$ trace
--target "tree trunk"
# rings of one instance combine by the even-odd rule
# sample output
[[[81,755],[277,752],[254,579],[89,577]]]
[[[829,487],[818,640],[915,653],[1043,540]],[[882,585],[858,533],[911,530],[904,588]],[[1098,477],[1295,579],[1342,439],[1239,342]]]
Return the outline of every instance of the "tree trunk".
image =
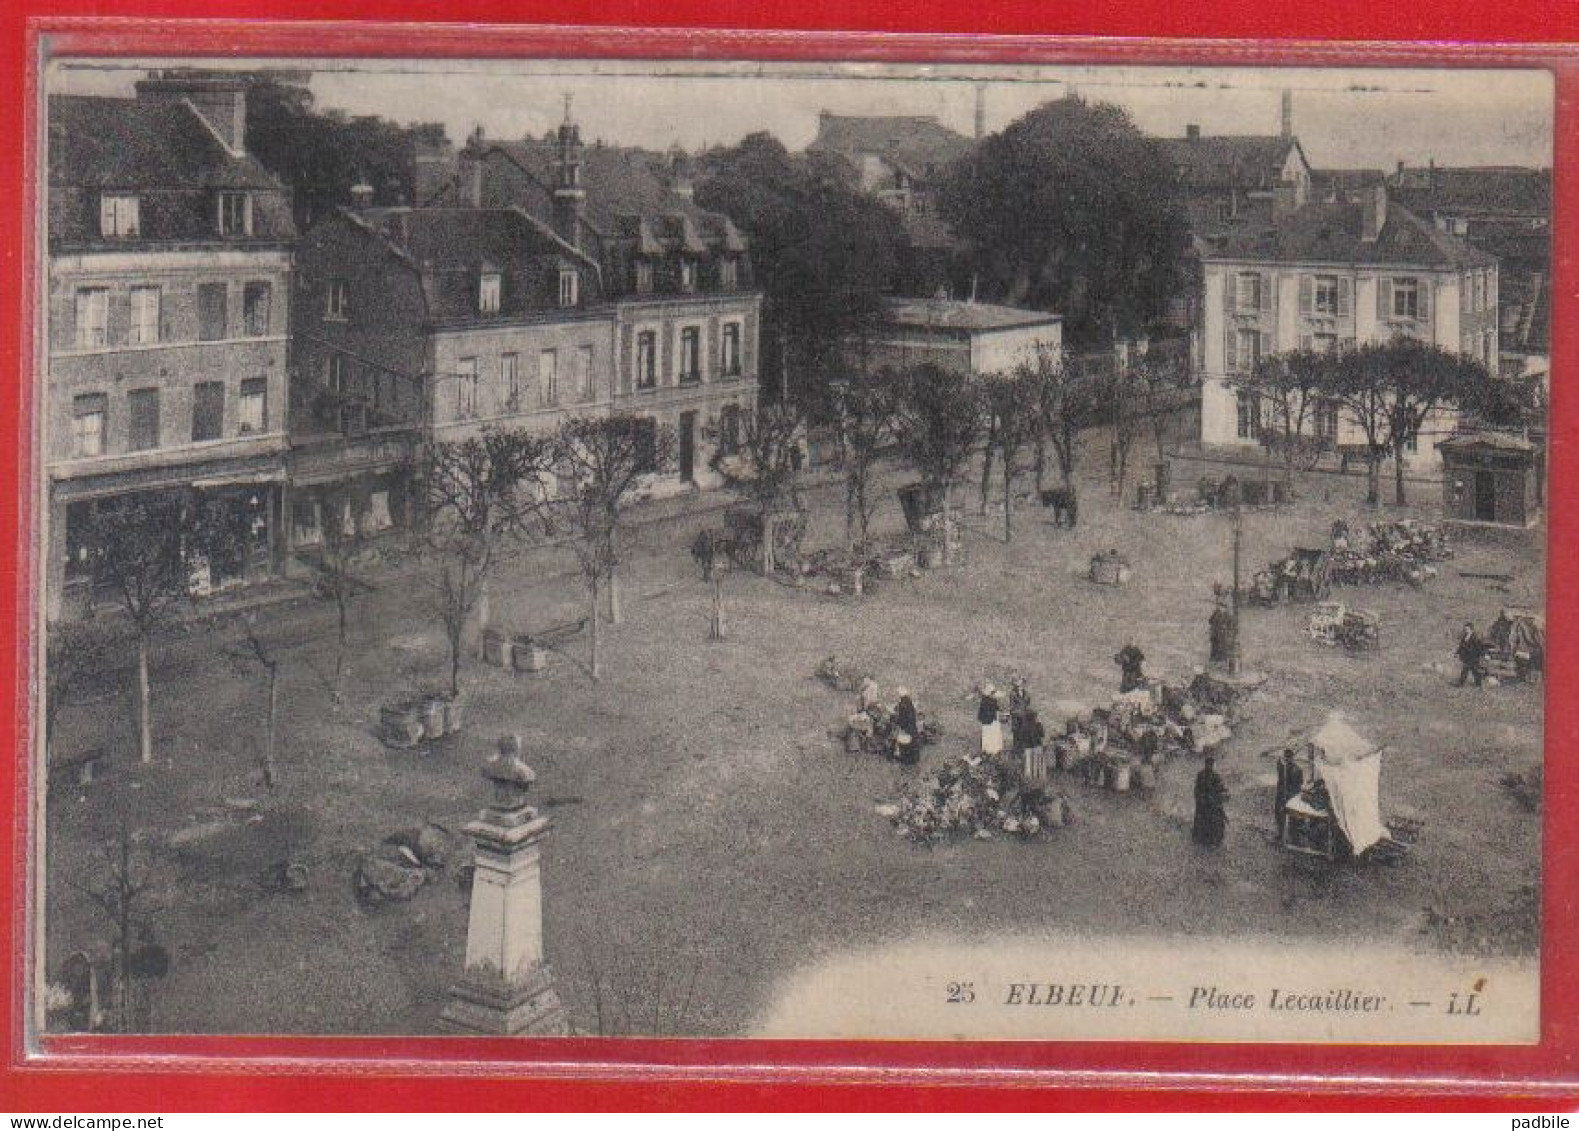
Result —
[[[1402,443],[1395,447],[1394,457],[1395,471],[1395,504],[1401,507],[1406,505],[1407,500],[1406,496],[1404,450]]]
[[[1006,450],[1003,454],[1003,463],[1002,472],[1004,503],[1004,539],[1006,544],[1012,543],[1012,518],[1013,502],[1012,495],[1013,477],[1011,473],[1012,454]]]
[[[590,671],[592,679],[596,681],[601,678],[600,646],[600,578],[595,574],[590,581],[590,616],[589,621],[590,643]]]
[[[458,682],[463,647],[461,630],[459,626],[450,631],[450,651],[451,655],[450,674],[450,694],[452,698],[459,695]]]
[[[773,514],[768,510],[764,509],[761,519],[762,540],[761,555],[761,561],[762,573],[764,577],[772,577],[775,569],[775,550],[774,545],[776,524]]]
[[[478,581],[478,596],[476,604],[478,631],[478,659],[484,659],[484,647],[483,638],[490,628],[491,614],[487,582],[485,578]]]
[[[268,666],[268,701],[265,740],[265,749],[262,767],[263,785],[271,790],[275,785],[275,741],[278,695],[278,664],[274,663]]]
[[[995,422],[990,424],[983,450],[983,462],[981,478],[979,502],[979,514],[986,515],[990,488],[990,483],[996,447],[996,427]]]
[[[1046,440],[1044,436],[1038,435],[1035,445],[1034,456],[1034,470],[1036,491],[1039,497],[1044,488],[1046,460]]]
[[[724,606],[723,601],[722,573],[715,573],[712,582],[712,613],[710,621],[710,640],[721,643],[725,638]]]
[[[153,763],[153,749],[151,733],[151,717],[148,642],[145,634],[139,633],[137,639],[137,711],[140,760],[145,764]]]
[[[336,594],[337,618],[337,648],[333,681],[333,698],[338,702],[342,699],[343,682],[348,624],[347,595],[344,588],[347,580],[342,576]]]
[[[1366,456],[1367,470],[1367,490],[1366,503],[1373,507],[1379,506],[1379,492],[1380,454],[1375,448],[1368,448]]]
[[[609,621],[611,625],[619,625],[623,623],[623,610],[622,589],[618,567],[610,567],[608,572],[609,606]]]
[[[950,498],[951,492],[951,484],[945,483],[942,488],[942,494],[940,516],[941,529],[940,533],[940,547],[941,559],[945,565],[953,563],[952,540],[950,536],[952,511]]]
[[[117,981],[118,1029],[123,1033],[131,1031],[130,997],[131,979],[130,962],[133,886],[130,871],[131,835],[129,829],[123,824],[120,831],[119,858],[119,870],[116,878],[117,894],[117,936],[112,964]]]

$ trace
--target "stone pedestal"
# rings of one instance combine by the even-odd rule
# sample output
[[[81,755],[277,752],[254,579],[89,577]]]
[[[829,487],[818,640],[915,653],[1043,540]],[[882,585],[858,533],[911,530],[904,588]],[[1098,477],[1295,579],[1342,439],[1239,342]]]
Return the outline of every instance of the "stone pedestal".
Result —
[[[450,1002],[440,1016],[440,1026],[447,1031],[491,1035],[561,1035],[569,1032],[568,1022],[543,957],[540,846],[550,822],[525,802],[534,775],[518,755],[503,752],[488,763],[484,772],[495,784],[495,804],[464,829],[476,844],[475,869],[471,893],[464,976],[450,988]]]

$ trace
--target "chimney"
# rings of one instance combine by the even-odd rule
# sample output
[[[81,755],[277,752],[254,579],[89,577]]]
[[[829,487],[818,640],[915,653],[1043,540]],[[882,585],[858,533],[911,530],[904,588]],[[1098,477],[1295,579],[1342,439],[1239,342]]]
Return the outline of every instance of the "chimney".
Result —
[[[1293,136],[1293,95],[1291,90],[1284,89],[1281,96],[1281,137],[1290,140]]]
[[[1361,228],[1360,237],[1363,242],[1372,243],[1378,239],[1386,223],[1387,209],[1387,192],[1384,184],[1374,184],[1366,188],[1363,193]]]
[[[560,237],[573,246],[579,248],[585,204],[585,190],[582,184],[583,149],[578,125],[573,122],[571,112],[571,95],[565,94],[565,118],[557,130],[553,163],[553,206],[554,226]]]
[[[459,201],[460,206],[478,208],[482,207],[484,166],[486,149],[482,128],[478,126],[473,131],[460,153],[458,161]]]
[[[1406,167],[1405,161],[1401,159],[1396,162],[1396,173],[1395,182],[1399,187],[1403,187]]]
[[[1198,141],[1201,136],[1201,129],[1198,123],[1188,123],[1186,127],[1185,135],[1187,140],[1194,141]]]
[[[152,73],[149,78],[138,82],[135,87],[138,99],[145,102],[189,105],[230,152],[239,155],[245,151],[246,131],[246,81],[237,77],[209,72],[164,71]]]
[[[985,136],[985,112],[986,84],[982,82],[977,82],[975,88],[974,139],[979,141]]]

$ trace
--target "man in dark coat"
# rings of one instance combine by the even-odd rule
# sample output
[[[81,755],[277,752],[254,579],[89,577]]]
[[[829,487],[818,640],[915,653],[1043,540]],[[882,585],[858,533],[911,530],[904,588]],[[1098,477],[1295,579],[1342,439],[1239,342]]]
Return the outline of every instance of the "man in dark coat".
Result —
[[[1488,646],[1475,630],[1472,623],[1465,622],[1456,649],[1456,654],[1462,668],[1454,686],[1463,687],[1467,679],[1472,676],[1476,687],[1483,686],[1483,675],[1482,664]]]
[[[1143,668],[1145,658],[1143,653],[1134,643],[1127,643],[1114,657],[1114,662],[1121,667],[1121,694],[1147,686]]]
[[[907,689],[899,688],[897,701],[893,710],[892,724],[895,732],[905,734],[916,740],[919,740],[919,726],[918,713],[912,697]]]
[[[1285,748],[1278,764],[1274,811],[1277,833],[1280,841],[1284,835],[1287,818],[1288,803],[1302,792],[1304,781],[1304,773],[1296,762],[1293,748]]]
[[[1196,844],[1209,847],[1221,846],[1225,834],[1226,824],[1225,804],[1227,797],[1227,792],[1221,779],[1214,770],[1214,759],[1209,755],[1194,782],[1194,799],[1195,807],[1191,838]]]

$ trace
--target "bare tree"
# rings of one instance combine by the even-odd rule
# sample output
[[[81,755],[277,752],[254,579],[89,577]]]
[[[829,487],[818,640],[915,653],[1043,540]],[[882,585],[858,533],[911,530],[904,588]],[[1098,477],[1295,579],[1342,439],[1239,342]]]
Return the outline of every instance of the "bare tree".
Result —
[[[600,636],[600,594],[605,583],[609,586],[611,622],[618,624],[622,616],[618,590],[618,572],[621,561],[621,511],[642,476],[669,465],[674,444],[672,432],[648,418],[623,414],[606,417],[568,419],[560,428],[557,440],[558,463],[569,489],[557,508],[576,533],[577,554],[590,597],[590,670],[594,680],[601,677]]]
[[[257,635],[255,618],[250,615],[243,620],[243,638],[239,643],[225,649],[224,654],[238,674],[246,677],[255,669],[264,673],[266,684],[266,711],[264,744],[260,759],[260,769],[263,785],[272,790],[276,783],[276,726],[278,710],[278,688],[281,662],[275,650]]]
[[[100,865],[90,870],[96,881],[91,886],[65,881],[88,898],[109,923],[111,963],[117,1030],[124,1033],[148,1027],[148,1002],[141,1003],[142,1023],[134,1016],[133,979],[149,981],[166,973],[169,954],[153,940],[155,918],[164,908],[167,894],[163,879],[145,842],[123,819],[114,838],[99,845]]]
[[[101,505],[87,520],[84,532],[95,588],[113,593],[132,625],[136,649],[137,727],[140,760],[147,764],[153,760],[149,660],[152,643],[192,599],[195,575],[217,557],[233,554],[240,536],[235,524],[191,494],[132,495]]]
[[[1320,430],[1318,414],[1331,400],[1328,391],[1334,370],[1327,354],[1308,350],[1301,350],[1264,356],[1250,373],[1239,376],[1233,383],[1236,389],[1256,396],[1260,409],[1260,438],[1269,455],[1280,453],[1283,462],[1285,483],[1291,482],[1294,468],[1304,460],[1312,467],[1327,446],[1327,440]]]
[[[925,363],[905,375],[897,401],[895,417],[896,435],[903,458],[921,475],[923,483],[940,495],[944,529],[942,552],[946,562],[951,556],[948,533],[952,525],[951,492],[973,456],[981,433],[982,411],[979,379]]]
[[[75,696],[107,678],[115,668],[114,657],[125,645],[124,635],[111,624],[90,619],[81,621],[62,620],[49,625],[47,631],[44,708],[44,744],[46,752],[50,749],[60,712]]]
[[[1047,447],[1051,446],[1058,464],[1063,487],[1072,488],[1074,471],[1078,460],[1081,426],[1078,380],[1081,372],[1078,357],[1069,351],[1059,355],[1043,350],[1029,365],[1035,376],[1036,398],[1035,408],[1037,429],[1034,438],[1034,469],[1036,491],[1041,492],[1045,486]]]
[[[337,702],[341,698],[350,611],[353,599],[369,587],[357,575],[357,567],[367,544],[363,532],[366,515],[358,494],[342,483],[328,490],[320,499],[324,514],[317,565],[316,591],[336,607],[336,651],[332,691]]]
[[[840,429],[842,460],[845,483],[845,514],[846,536],[852,547],[867,542],[872,506],[870,491],[872,474],[884,444],[891,439],[900,378],[891,368],[873,372],[863,366],[843,380],[833,384],[832,388]]]
[[[1002,468],[1005,543],[1012,541],[1013,488],[1016,479],[1022,470],[1020,463],[1023,450],[1033,444],[1040,429],[1038,410],[1040,395],[1040,373],[1032,364],[1023,364],[1006,373],[988,376],[982,381],[982,398],[985,414],[990,421],[987,448],[989,463],[991,452],[996,449]]]
[[[709,620],[709,641],[722,642],[726,637],[723,591],[723,580],[730,567],[730,537],[724,530],[708,529],[699,532],[692,545],[692,555],[711,590],[711,604]]]
[[[761,532],[761,566],[764,576],[771,576],[775,569],[777,530],[782,515],[789,511],[800,513],[803,509],[799,488],[802,438],[805,424],[804,411],[798,402],[761,406],[743,421],[741,443],[737,453],[716,452],[711,464],[730,488],[753,503],[759,517]]]
[[[465,627],[476,609],[481,630],[488,628],[487,584],[505,539],[520,537],[541,528],[548,514],[544,484],[553,469],[554,440],[519,429],[487,431],[460,441],[428,443],[424,456],[425,485],[430,516],[426,538],[439,563],[434,583],[450,653],[450,693],[457,696]]]

